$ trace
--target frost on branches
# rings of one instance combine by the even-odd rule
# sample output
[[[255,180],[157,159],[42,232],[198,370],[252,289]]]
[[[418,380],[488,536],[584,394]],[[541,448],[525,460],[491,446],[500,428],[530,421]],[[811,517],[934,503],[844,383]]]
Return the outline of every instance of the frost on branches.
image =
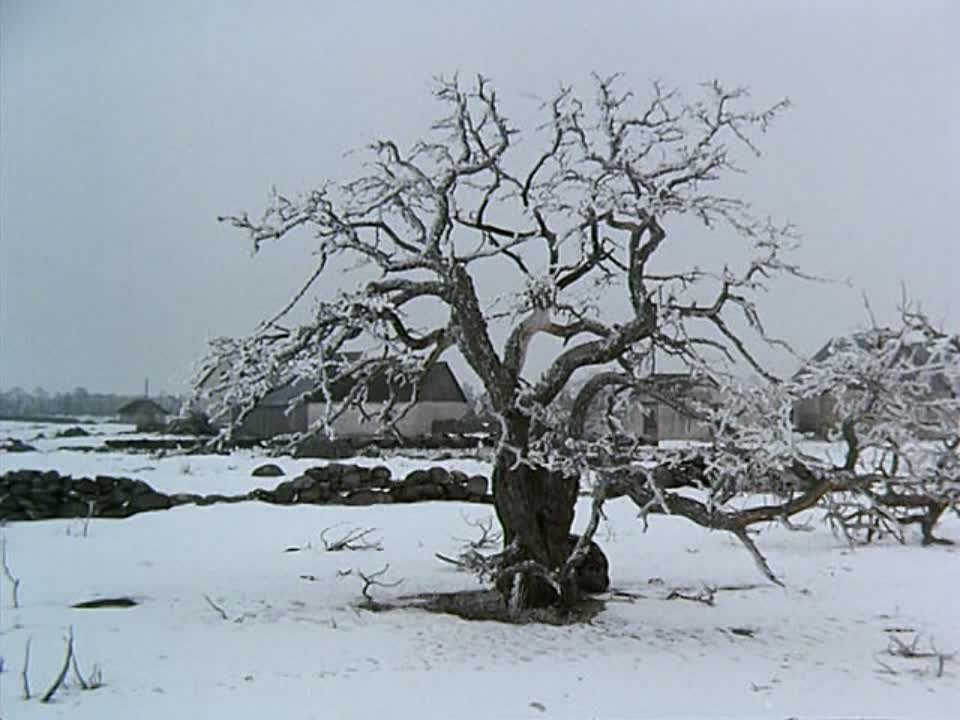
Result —
[[[494,574],[507,602],[528,606],[573,602],[587,586],[583,564],[601,551],[592,542],[604,498],[627,493],[648,512],[671,512],[736,533],[770,574],[745,529],[752,522],[789,515],[795,504],[804,505],[832,472],[806,463],[787,432],[789,412],[778,406],[776,422],[751,431],[744,420],[769,409],[761,407],[724,419],[711,407],[686,409],[719,426],[715,447],[644,461],[640,448],[626,442],[615,418],[634,393],[657,392],[650,379],[655,355],[722,387],[729,385],[727,370],[734,364],[770,379],[754,353],[757,343],[778,343],[763,326],[758,302],[772,280],[804,274],[787,259],[798,242],[792,228],[755,214],[747,200],[724,192],[721,186],[758,152],[759,138],[789,105],[785,100],[761,109],[750,108],[748,92],[709,82],[688,96],[656,84],[642,96],[623,91],[617,76],[595,79],[588,98],[567,87],[542,104],[542,116],[524,135],[510,122],[492,85],[483,77],[466,87],[457,80],[437,82],[440,117],[424,138],[407,147],[389,138],[372,143],[361,175],[292,197],[277,194],[260,218],[243,214],[221,218],[250,236],[255,250],[289,235],[307,235],[318,260],[315,271],[286,307],[247,338],[216,340],[197,383],[217,414],[235,428],[266,393],[281,386],[304,387],[291,403],[321,403],[325,409],[309,431],[330,433],[340,413],[372,412],[366,396],[371,383],[414,388],[430,367],[448,353],[458,353],[480,379],[500,426],[494,460],[493,491],[505,547]],[[723,267],[674,266],[663,256],[677,222],[707,227],[731,250]],[[741,492],[799,486],[801,496],[765,509],[727,510],[725,504]],[[308,322],[296,327],[289,319],[292,308],[321,287],[348,287],[341,275],[350,267],[363,270],[356,289],[319,299]],[[595,481],[598,491],[589,528],[580,539],[569,535],[581,478]],[[598,397],[609,405],[607,429],[589,439],[582,431],[587,411]],[[377,406],[375,420],[389,430],[405,408],[399,401]],[[542,374],[529,371],[533,343],[554,349]],[[512,292],[488,291],[483,278],[512,279]],[[676,487],[698,485],[699,497],[677,492]],[[770,432],[783,433],[778,445],[766,444]],[[857,458],[867,458],[864,435]]]
[[[852,540],[868,541],[886,534],[902,539],[902,524],[920,523],[924,544],[943,542],[933,535],[933,528],[945,510],[960,511],[960,339],[935,329],[923,313],[905,304],[899,327],[874,327],[831,344],[825,359],[807,366],[793,381],[793,392],[801,397],[828,396],[836,429],[831,439],[844,443],[845,455],[831,470],[837,477],[838,492],[828,497],[829,517],[834,526]]]

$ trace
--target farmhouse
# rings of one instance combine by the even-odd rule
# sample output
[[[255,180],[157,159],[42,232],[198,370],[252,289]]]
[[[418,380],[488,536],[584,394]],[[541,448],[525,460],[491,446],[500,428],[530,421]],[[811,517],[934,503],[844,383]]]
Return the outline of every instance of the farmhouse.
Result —
[[[708,441],[712,438],[711,428],[708,424],[696,418],[692,405],[697,403],[712,404],[717,403],[717,389],[715,384],[704,379],[696,379],[685,373],[656,373],[648,379],[647,390],[639,393],[629,415],[630,425],[636,435],[654,442],[675,440]]]
[[[370,437],[384,432],[375,419],[393,394],[394,400],[394,415],[399,417],[395,427],[402,436],[409,438],[433,435],[434,423],[461,419],[468,413],[468,404],[460,384],[447,363],[438,361],[429,369],[423,378],[416,396],[412,385],[390,386],[385,378],[375,378],[367,384],[367,395],[363,410],[352,408],[336,418],[331,424],[336,437]],[[318,386],[304,379],[274,390],[267,394],[247,416],[239,429],[239,435],[251,438],[268,438],[278,435],[305,431],[322,420],[326,407]],[[332,384],[329,397],[335,404],[345,399],[353,387],[352,383],[344,381]],[[290,401],[301,396],[311,398],[288,409]]]
[[[155,430],[163,427],[167,419],[168,414],[166,410],[154,401],[148,398],[140,398],[125,404],[117,410],[118,419],[122,422],[134,424],[138,430],[143,431]]]
[[[690,441],[710,441],[713,435],[709,425],[696,417],[695,404],[715,405],[718,401],[716,385],[710,381],[695,378],[687,373],[656,373],[646,379],[643,390],[634,391],[620,420],[623,432],[629,436],[653,444],[663,441],[683,440]],[[587,424],[588,435],[596,431],[598,424],[603,423],[606,400],[601,397],[592,408],[591,417]]]
[[[838,419],[836,413],[836,399],[829,393],[821,393],[814,396],[803,398],[793,405],[793,426],[800,432],[813,434],[818,437],[825,438],[838,427]],[[855,347],[864,350],[869,350],[871,341],[867,333],[856,333],[849,336],[833,338],[829,341],[802,366],[793,377],[799,379],[809,373],[838,353],[847,351]],[[920,344],[911,344],[903,346],[897,354],[897,360],[920,368],[931,359],[929,351]],[[942,373],[933,373],[930,382],[930,398],[950,397],[953,389]],[[904,378],[909,377],[913,371],[904,371]]]

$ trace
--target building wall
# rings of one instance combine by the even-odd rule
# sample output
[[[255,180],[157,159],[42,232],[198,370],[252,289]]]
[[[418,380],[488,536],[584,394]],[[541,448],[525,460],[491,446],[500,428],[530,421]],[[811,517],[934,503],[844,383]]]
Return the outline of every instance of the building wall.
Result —
[[[432,433],[433,422],[441,420],[456,420],[466,416],[468,408],[466,403],[449,401],[427,401],[416,403],[397,424],[398,431],[404,436],[413,437],[428,435]],[[364,420],[359,411],[351,408],[334,422],[334,429],[338,437],[368,436],[380,433],[382,428],[377,427],[376,422]],[[307,411],[307,420],[311,424],[319,420],[323,414],[325,406],[321,403],[309,403]],[[376,415],[382,410],[382,404],[370,403],[365,406],[367,412],[372,415]],[[403,405],[398,405],[397,413],[403,409]]]
[[[624,430],[635,437],[650,440],[676,440],[711,441],[712,435],[709,425],[684,415],[665,403],[649,399],[634,402],[627,411],[624,421]]]
[[[240,427],[239,434],[244,437],[261,438],[268,438],[283,434],[306,431],[307,425],[307,408],[302,405],[294,409],[288,416],[285,408],[281,406],[259,406],[249,413]]]
[[[682,414],[673,408],[661,402],[657,409],[657,440],[686,440],[707,441],[711,440],[711,429],[707,424]]]
[[[834,402],[828,394],[825,393],[815,397],[802,399],[795,404],[793,409],[795,426],[798,431],[808,433],[814,433],[821,437],[825,437],[834,423]]]

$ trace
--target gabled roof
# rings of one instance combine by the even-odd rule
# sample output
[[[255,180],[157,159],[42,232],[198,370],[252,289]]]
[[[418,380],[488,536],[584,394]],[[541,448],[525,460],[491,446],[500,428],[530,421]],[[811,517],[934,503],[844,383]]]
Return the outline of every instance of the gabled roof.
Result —
[[[154,401],[147,398],[141,398],[129,402],[125,404],[117,410],[117,415],[147,415],[145,414],[163,415],[168,414],[166,410]]]
[[[793,375],[794,379],[802,378],[809,373],[811,367],[824,363],[839,352],[844,352],[851,349],[855,346],[861,350],[868,351],[874,349],[874,340],[869,332],[858,332],[847,336],[840,336],[831,339],[819,350]],[[910,365],[921,368],[931,360],[931,354],[929,349],[919,342],[903,343],[896,355],[897,364]],[[941,395],[948,395],[952,392],[950,384],[945,375],[941,371],[931,375],[930,386],[934,393]],[[902,377],[908,377],[916,374],[906,370]]]
[[[446,362],[437,362],[428,369],[421,381],[416,400],[420,402],[466,402],[466,398],[459,383]],[[409,403],[413,398],[414,385],[407,383],[391,384],[384,374],[376,374],[367,384],[367,401],[374,403],[386,402],[393,396],[396,401]],[[344,400],[355,385],[353,378],[345,378],[331,385],[330,394],[333,401]]]
[[[417,397],[418,402],[466,402],[466,398],[460,385],[448,364],[442,361],[433,364],[422,379]],[[313,392],[309,397],[311,401],[319,402],[323,400],[323,395],[318,383],[303,378],[269,392],[258,404],[264,407],[286,407],[295,397]],[[413,385],[408,383],[391,385],[383,374],[374,376],[367,384],[367,402],[376,403],[387,402],[392,394],[396,402],[410,402],[413,396]],[[353,378],[344,378],[332,384],[330,391],[331,401],[338,402],[344,400],[355,385]]]

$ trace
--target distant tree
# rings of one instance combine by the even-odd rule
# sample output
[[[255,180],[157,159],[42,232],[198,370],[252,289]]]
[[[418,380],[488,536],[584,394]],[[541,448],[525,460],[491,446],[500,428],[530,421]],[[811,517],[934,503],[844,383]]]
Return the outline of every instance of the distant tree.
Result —
[[[746,106],[748,92],[709,82],[692,99],[656,84],[643,101],[620,89],[617,76],[595,79],[593,96],[585,100],[566,87],[543,105],[543,125],[521,144],[491,84],[482,77],[468,88],[455,81],[440,81],[435,96],[445,110],[427,137],[405,150],[393,139],[374,142],[365,174],[293,197],[277,194],[259,220],[245,214],[220,218],[249,234],[255,250],[298,230],[309,231],[315,239],[316,269],[288,306],[247,338],[215,340],[200,376],[220,369],[223,382],[203,388],[217,404],[213,411],[238,423],[268,390],[298,378],[319,379],[328,410],[315,430],[332,431],[333,421],[349,408],[363,406],[371,377],[414,382],[447,352],[458,351],[479,378],[501,425],[492,488],[506,546],[497,569],[497,584],[514,608],[574,601],[580,592],[576,576],[588,553],[598,516],[578,542],[570,542],[570,531],[581,475],[592,470],[614,481],[626,467],[596,439],[590,447],[577,430],[592,399],[607,387],[641,386],[649,376],[654,352],[698,372],[720,374],[721,362],[739,360],[764,377],[770,377],[751,350],[751,339],[769,343],[756,302],[772,278],[803,274],[784,257],[797,244],[793,230],[757,215],[746,200],[719,188],[741,169],[737,162],[757,153],[757,139],[789,105],[785,100],[758,110]],[[654,261],[670,243],[669,228],[684,218],[740,240],[729,257],[746,256],[743,267],[703,268],[695,255],[679,270],[654,269]],[[288,312],[342,261],[361,263],[379,273],[359,288],[319,302],[310,320],[298,328],[286,325]],[[528,380],[524,374],[530,344],[539,334],[564,341],[542,375]],[[514,278],[515,290],[507,297],[484,298],[478,269]],[[578,371],[601,369],[560,412],[557,401]],[[386,425],[397,421],[401,406],[387,403],[379,419]],[[664,509],[673,506],[650,478],[645,488]],[[335,403],[330,388],[349,379],[353,391]],[[620,292],[629,311],[618,314],[611,297]],[[703,472],[692,466],[682,472],[695,478]]]

